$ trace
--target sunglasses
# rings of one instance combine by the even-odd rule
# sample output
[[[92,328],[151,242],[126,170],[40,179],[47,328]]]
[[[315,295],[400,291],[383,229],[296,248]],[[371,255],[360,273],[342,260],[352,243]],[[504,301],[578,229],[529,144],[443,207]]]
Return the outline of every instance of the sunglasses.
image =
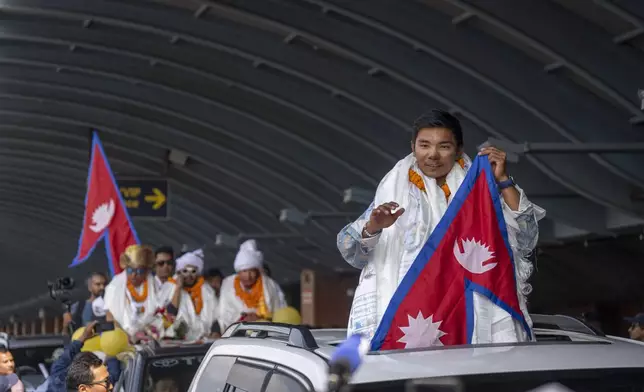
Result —
[[[185,268],[180,271],[182,275],[196,275],[198,271],[194,268],[188,268],[190,267],[186,268]]]
[[[146,274],[148,271],[148,269],[146,268],[136,268],[128,267],[127,270],[127,274],[132,275],[130,274],[142,275]]]
[[[104,387],[105,389],[109,391],[113,386],[113,384],[109,378],[106,379],[102,381],[96,382],[94,382],[89,384],[85,384],[83,385],[92,386],[96,385]]]
[[[174,264],[174,260],[162,260],[160,261],[156,261],[156,265],[160,267],[167,265],[169,266],[173,266]]]

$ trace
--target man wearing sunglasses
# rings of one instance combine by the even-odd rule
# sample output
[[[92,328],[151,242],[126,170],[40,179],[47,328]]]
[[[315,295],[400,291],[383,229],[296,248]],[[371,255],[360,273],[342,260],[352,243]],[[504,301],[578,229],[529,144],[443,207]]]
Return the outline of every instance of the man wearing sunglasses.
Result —
[[[155,252],[155,279],[158,287],[160,287],[170,279],[174,273],[175,262],[174,259],[174,251],[172,247],[168,246],[163,246],[158,248]]]
[[[108,369],[97,355],[91,352],[82,352],[75,357],[68,370],[66,380],[68,390],[75,390],[79,392],[111,392],[113,389],[113,382],[110,376]]]
[[[204,252],[200,249],[195,251],[185,253],[176,260],[177,272],[177,276],[176,281],[180,282],[184,292],[189,296],[195,315],[194,321],[190,323],[191,331],[199,337],[210,335],[211,329],[217,319],[218,309],[218,301],[214,291],[210,285],[206,282],[202,274],[204,266]]]
[[[135,342],[146,328],[152,326],[160,332],[164,325],[156,316],[157,309],[164,305],[165,299],[170,297],[174,288],[170,283],[165,283],[159,290],[151,273],[155,260],[153,251],[150,247],[141,245],[132,245],[127,248],[120,258],[121,267],[125,270],[114,277],[105,290],[104,302],[107,313],[106,317],[107,321],[115,321]]]

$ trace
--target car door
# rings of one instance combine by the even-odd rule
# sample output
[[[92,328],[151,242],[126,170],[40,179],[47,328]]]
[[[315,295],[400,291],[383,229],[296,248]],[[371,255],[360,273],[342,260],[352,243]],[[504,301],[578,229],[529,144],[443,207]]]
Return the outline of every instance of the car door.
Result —
[[[243,358],[238,358],[232,367],[227,377],[224,392],[262,392],[269,373],[273,371],[275,365],[261,361]]]
[[[305,376],[292,369],[270,362],[240,357],[228,356],[213,356],[205,367],[196,375],[195,382],[194,392],[306,392],[313,391],[311,384]]]
[[[227,379],[224,392],[311,392],[313,389],[306,377],[293,370],[275,363],[252,359],[238,358],[232,367]]]
[[[303,375],[292,369],[286,367],[278,366],[269,374],[269,378],[263,391],[261,392],[309,392],[314,390],[309,380]]]

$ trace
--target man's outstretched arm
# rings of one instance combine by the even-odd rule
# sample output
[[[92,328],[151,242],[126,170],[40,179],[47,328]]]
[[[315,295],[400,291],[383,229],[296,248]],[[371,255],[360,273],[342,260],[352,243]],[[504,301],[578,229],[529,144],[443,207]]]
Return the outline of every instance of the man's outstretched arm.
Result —
[[[354,222],[344,227],[337,235],[337,247],[345,261],[355,268],[361,269],[365,267],[369,260],[370,255],[375,248],[380,236],[379,233],[371,237],[364,238],[363,231],[372,213],[375,204],[372,202],[365,212]]]

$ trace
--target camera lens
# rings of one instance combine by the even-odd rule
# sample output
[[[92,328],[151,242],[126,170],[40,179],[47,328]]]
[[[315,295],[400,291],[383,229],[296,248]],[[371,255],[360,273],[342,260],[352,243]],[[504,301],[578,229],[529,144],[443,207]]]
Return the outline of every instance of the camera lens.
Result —
[[[60,286],[61,289],[66,290],[70,290],[74,288],[74,282],[73,278],[69,277],[63,277],[65,278],[61,278],[59,282]]]

